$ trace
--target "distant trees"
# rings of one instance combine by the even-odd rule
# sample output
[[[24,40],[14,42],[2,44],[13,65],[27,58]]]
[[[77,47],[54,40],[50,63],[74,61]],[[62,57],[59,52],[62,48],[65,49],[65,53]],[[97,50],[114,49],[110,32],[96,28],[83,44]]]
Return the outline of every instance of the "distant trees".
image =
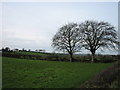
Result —
[[[19,49],[15,49],[12,51],[19,51]]]
[[[59,30],[54,36],[52,40],[52,45],[56,50],[65,51],[69,53],[70,57],[70,60],[72,63],[73,59],[73,54],[76,52],[80,51],[81,47],[83,47],[91,52],[92,56],[92,62],[96,61],[95,60],[95,54],[98,49],[108,48],[117,49],[117,45],[119,44],[117,35],[117,31],[116,31],[114,26],[113,26],[107,22],[88,21],[86,21],[78,25],[74,23],[72,23],[65,25],[59,29]]]
[[[2,51],[6,51],[6,52],[10,51],[10,48],[8,47],[4,47],[6,48],[2,48]]]
[[[73,55],[75,52],[79,52],[81,48],[80,44],[81,36],[82,36],[79,29],[77,24],[75,23],[69,23],[69,24],[62,26],[59,30],[54,36],[52,40],[52,46],[57,50],[63,51],[64,52],[68,52],[68,53],[70,56],[70,62],[73,62]]]
[[[25,50],[23,47],[22,51],[26,51],[28,50]]]
[[[27,50],[30,52],[31,50],[32,49]]]
[[[6,52],[36,52],[45,53],[45,50],[44,49],[40,49],[33,51],[30,49],[26,50],[28,49],[22,48],[21,50],[16,48],[12,49],[8,48],[10,47],[4,47],[6,48],[2,48],[1,51]]]
[[[35,52],[38,52],[45,53],[45,50],[43,49],[36,49]]]
[[[83,44],[82,46],[86,49],[90,51],[92,55],[92,62],[94,62],[95,58],[95,56],[96,50],[100,49],[107,48],[117,49],[118,41],[117,33],[114,27],[115,26],[110,25],[108,22],[104,22],[90,21],[86,21],[84,22],[79,25],[79,29],[80,29],[83,35],[82,40],[82,44]]]
[[[39,48],[39,52],[44,53],[45,51],[46,50],[40,49]]]

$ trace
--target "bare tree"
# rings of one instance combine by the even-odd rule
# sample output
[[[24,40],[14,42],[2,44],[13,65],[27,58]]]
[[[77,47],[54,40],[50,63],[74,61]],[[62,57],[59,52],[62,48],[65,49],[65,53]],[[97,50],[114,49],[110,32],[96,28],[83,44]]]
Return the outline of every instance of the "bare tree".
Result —
[[[96,50],[101,49],[108,48],[113,49],[117,49],[116,45],[118,45],[118,41],[116,40],[118,40],[117,33],[114,26],[110,25],[108,22],[104,22],[90,21],[86,21],[82,23],[79,25],[80,32],[81,31],[83,33],[83,37],[82,42],[83,45],[81,46],[85,47],[85,49],[89,50],[92,54],[92,62],[94,62],[95,58],[95,56]]]
[[[52,45],[55,49],[60,51],[67,52],[70,56],[70,62],[73,62],[73,54],[76,52],[80,51],[81,48],[80,43],[81,37],[80,36],[81,34],[77,24],[75,23],[70,23],[66,25],[65,25],[59,29],[59,30],[54,36],[52,40]]]

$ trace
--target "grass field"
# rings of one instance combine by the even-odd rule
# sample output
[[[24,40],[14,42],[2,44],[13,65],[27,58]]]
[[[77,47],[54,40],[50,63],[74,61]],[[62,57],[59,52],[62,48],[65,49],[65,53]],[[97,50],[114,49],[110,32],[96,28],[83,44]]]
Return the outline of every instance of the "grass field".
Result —
[[[67,62],[49,61],[31,60],[23,59],[9,58],[3,57],[2,60],[2,75],[3,81],[2,79],[3,88],[75,88],[79,86],[85,82],[85,81],[90,79],[96,75],[96,74],[104,69],[109,67],[113,65],[113,63],[88,63],[72,62],[74,63]]]

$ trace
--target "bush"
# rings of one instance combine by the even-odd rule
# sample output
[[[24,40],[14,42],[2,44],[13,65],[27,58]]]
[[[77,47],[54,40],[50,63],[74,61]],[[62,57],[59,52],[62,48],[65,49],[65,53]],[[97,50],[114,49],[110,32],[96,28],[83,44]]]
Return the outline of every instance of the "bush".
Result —
[[[57,61],[64,61],[69,62],[70,60],[69,59],[69,55],[67,54],[57,54],[53,53],[49,54],[48,53],[44,55],[32,55],[24,54],[13,52],[2,52],[2,56],[9,57],[19,58],[24,59],[40,60]],[[116,55],[96,55],[96,62],[101,63],[110,63],[118,60],[118,56]],[[74,55],[73,58],[74,58],[74,62],[91,62],[91,56],[89,55],[83,55],[85,56],[81,55]]]
[[[93,78],[90,80],[86,82],[82,85],[79,87],[84,88],[109,88],[112,82],[113,84],[114,81],[118,81],[118,77],[120,74],[120,63],[116,62],[113,66],[101,72]]]

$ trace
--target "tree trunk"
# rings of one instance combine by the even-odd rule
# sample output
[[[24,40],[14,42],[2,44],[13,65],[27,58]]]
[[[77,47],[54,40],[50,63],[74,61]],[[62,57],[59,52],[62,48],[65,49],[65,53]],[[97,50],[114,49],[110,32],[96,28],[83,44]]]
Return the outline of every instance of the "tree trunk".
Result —
[[[95,60],[95,54],[92,54],[92,61],[94,64]]]
[[[73,62],[73,55],[74,54],[70,53],[70,62]]]
[[[95,61],[95,49],[91,49],[92,58],[91,62],[92,61],[93,64]]]

